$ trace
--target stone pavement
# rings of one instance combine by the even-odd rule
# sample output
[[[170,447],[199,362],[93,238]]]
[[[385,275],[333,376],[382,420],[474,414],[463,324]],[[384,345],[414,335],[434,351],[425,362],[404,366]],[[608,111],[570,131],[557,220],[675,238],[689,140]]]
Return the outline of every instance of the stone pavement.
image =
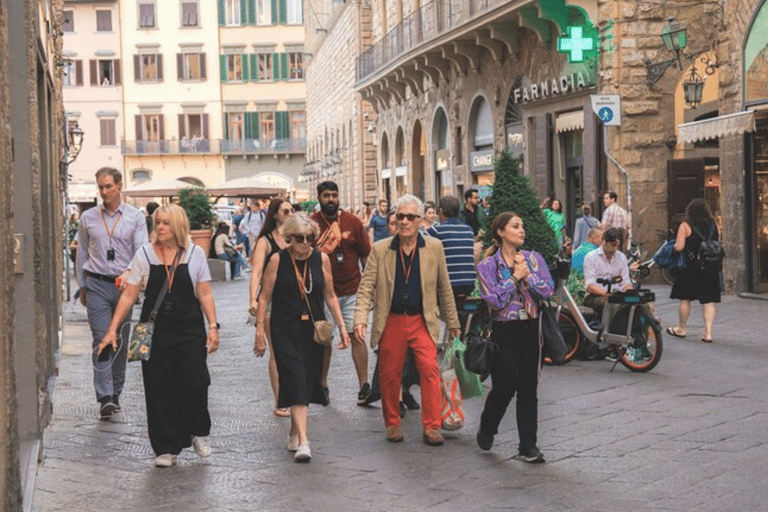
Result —
[[[222,330],[221,349],[209,359],[211,376],[212,456],[201,461],[190,449],[181,454],[178,467],[156,470],[147,436],[140,366],[130,363],[122,417],[112,422],[98,421],[89,356],[90,338],[83,307],[67,302],[52,422],[44,434],[44,458],[38,470],[33,511],[339,511],[472,511],[476,510],[549,511],[768,511],[768,351],[766,339],[768,304],[727,296],[719,308],[713,345],[700,343],[701,309],[695,304],[687,340],[666,337],[662,362],[649,374],[634,374],[619,365],[612,374],[608,362],[573,362],[561,368],[545,368],[539,390],[539,443],[548,463],[533,466],[512,459],[517,445],[515,426],[508,413],[491,452],[482,452],[474,443],[482,399],[470,399],[465,403],[468,421],[463,430],[446,434],[446,445],[435,449],[422,444],[419,415],[410,411],[404,420],[405,443],[386,443],[379,404],[369,409],[355,406],[357,386],[349,353],[335,353],[330,381],[332,405],[310,407],[310,434],[313,456],[311,464],[295,464],[284,448],[289,420],[274,417],[265,359],[256,359],[251,353],[253,330],[246,325],[247,282],[213,282]],[[668,287],[658,286],[657,310],[665,326],[676,321],[677,303],[668,299]]]

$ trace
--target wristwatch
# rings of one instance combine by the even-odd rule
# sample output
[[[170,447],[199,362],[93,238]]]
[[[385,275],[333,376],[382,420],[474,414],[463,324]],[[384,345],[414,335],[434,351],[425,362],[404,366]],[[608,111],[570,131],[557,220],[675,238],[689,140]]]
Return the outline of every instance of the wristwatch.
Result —
[[[216,322],[215,324],[211,324],[209,325],[209,329],[214,329],[218,330],[221,328],[220,323]]]

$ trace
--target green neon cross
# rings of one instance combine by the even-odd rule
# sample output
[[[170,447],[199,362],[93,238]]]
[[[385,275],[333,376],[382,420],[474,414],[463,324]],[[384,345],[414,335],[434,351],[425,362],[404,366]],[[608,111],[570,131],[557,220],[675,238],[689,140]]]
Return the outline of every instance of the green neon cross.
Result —
[[[583,29],[581,26],[567,27],[568,35],[558,37],[558,51],[565,53],[570,52],[568,57],[570,62],[582,62],[584,59],[584,51],[594,50],[594,38],[588,37],[583,37]]]

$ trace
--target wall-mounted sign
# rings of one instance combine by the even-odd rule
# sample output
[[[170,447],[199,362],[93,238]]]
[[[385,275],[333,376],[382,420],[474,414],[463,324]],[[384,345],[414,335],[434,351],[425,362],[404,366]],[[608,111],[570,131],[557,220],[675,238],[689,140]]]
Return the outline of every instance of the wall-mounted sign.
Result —
[[[525,151],[525,144],[523,132],[523,123],[516,123],[505,126],[505,130],[506,136],[505,140],[507,148],[510,152],[514,159],[518,157]]]
[[[440,149],[435,151],[435,169],[438,171],[444,171],[450,168],[450,149]]]
[[[567,29],[567,35],[558,37],[558,51],[562,53],[567,53],[569,62],[583,62],[585,59],[585,53],[593,51],[596,46],[594,38],[583,35],[583,27],[579,26],[569,26]]]
[[[391,169],[389,168],[387,168],[382,170],[381,175],[382,179],[389,179],[391,176]]]
[[[605,126],[621,126],[621,106],[620,95],[591,95],[592,108],[594,113]]]
[[[400,166],[395,168],[395,175],[398,177],[406,176],[407,174],[407,167],[405,166]]]
[[[493,170],[494,156],[495,156],[494,149],[479,151],[470,154],[470,172],[476,172]]]
[[[592,77],[587,73],[583,71],[577,71],[571,74],[558,77],[560,78],[547,79],[534,84],[525,78],[523,85],[513,90],[513,97],[514,103],[526,103],[532,101],[540,100],[577,91],[595,85]]]

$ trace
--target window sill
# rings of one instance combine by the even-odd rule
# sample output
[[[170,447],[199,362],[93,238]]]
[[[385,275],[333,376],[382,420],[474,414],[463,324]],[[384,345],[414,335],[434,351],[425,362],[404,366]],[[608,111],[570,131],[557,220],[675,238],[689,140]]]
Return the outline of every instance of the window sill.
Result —
[[[179,26],[179,29],[182,30],[201,29],[202,29],[202,26],[198,24],[199,25],[190,25],[184,26],[186,25]]]
[[[197,78],[193,79],[179,79],[178,82],[181,83],[203,83],[207,82],[207,79]]]
[[[138,26],[140,27],[137,27],[137,30],[147,30],[145,31],[159,30],[159,27],[155,26],[147,27]]]

